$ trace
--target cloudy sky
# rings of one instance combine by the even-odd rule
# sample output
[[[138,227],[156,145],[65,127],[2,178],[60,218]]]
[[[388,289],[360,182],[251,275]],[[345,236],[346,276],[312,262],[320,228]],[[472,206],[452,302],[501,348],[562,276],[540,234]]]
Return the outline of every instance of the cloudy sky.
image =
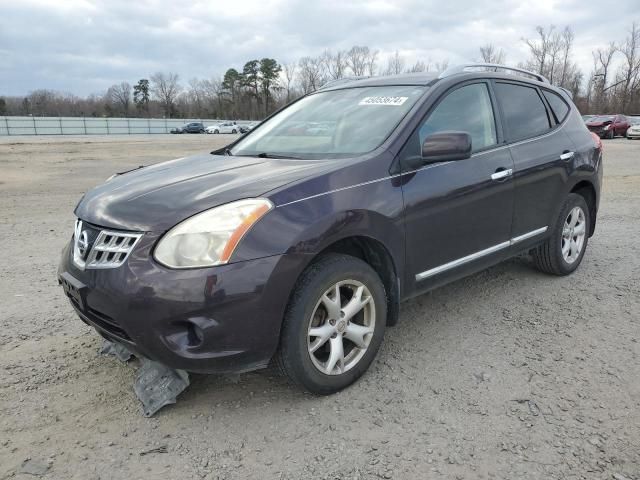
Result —
[[[601,0],[489,0],[332,0],[322,1],[302,0],[172,0],[0,0],[0,95],[21,95],[38,88],[48,88],[83,95],[102,92],[111,84],[125,80],[132,84],[156,71],[176,71],[184,83],[192,77],[207,78],[221,75],[229,66],[241,69],[246,60],[270,56],[285,64],[306,55],[317,55],[326,49],[345,49],[355,45],[367,45],[380,51],[380,64],[386,63],[385,57],[398,49],[407,62],[448,59],[452,63],[478,60],[478,46],[491,42],[507,51],[507,63],[514,64],[526,58],[527,51],[521,37],[534,37],[536,25],[572,26],[575,34],[575,59],[587,72],[591,67],[591,51],[612,41],[621,41],[633,20],[640,20],[640,0],[618,0],[608,3]]]

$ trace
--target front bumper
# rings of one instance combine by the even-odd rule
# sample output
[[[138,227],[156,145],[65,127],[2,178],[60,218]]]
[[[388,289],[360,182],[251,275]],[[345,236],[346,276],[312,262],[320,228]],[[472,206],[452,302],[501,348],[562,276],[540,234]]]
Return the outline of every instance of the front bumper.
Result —
[[[203,269],[173,270],[165,268],[152,260],[151,252],[157,236],[145,234],[125,263],[118,268],[79,270],[72,261],[71,243],[63,250],[58,277],[78,316],[106,338],[122,343],[135,353],[173,368],[202,373],[221,373],[247,371],[266,366],[278,347],[281,323],[291,290],[308,259],[306,255],[279,255]]]
[[[636,139],[640,138],[640,131],[630,131],[628,130],[626,134],[627,138],[632,139]]]

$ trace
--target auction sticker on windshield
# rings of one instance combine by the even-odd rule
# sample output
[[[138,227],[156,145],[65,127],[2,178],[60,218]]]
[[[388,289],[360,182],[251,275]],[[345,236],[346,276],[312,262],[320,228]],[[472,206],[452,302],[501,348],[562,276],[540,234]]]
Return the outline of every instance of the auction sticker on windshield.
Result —
[[[362,99],[359,103],[359,105],[380,105],[399,106],[403,104],[408,98],[403,96],[370,96]]]

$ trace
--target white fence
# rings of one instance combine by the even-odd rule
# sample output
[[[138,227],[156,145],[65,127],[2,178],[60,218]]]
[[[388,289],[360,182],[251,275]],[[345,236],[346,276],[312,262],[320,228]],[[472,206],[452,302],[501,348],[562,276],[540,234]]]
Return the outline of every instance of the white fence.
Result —
[[[207,126],[220,123],[223,120],[209,119],[156,119],[134,118],[105,118],[83,117],[62,117],[0,116],[0,136],[15,135],[99,135],[122,134],[159,134],[170,133],[170,130],[190,122],[200,122]],[[247,123],[238,120],[238,124]]]

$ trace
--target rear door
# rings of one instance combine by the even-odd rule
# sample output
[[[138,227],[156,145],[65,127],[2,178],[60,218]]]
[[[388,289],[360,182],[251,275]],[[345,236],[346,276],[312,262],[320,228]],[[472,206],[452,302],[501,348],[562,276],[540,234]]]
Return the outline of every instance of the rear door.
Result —
[[[513,207],[512,161],[508,149],[499,147],[500,136],[488,82],[477,81],[455,87],[443,95],[410,137],[400,154],[400,161],[403,166],[402,185],[405,206],[407,285],[413,285],[415,291],[422,291],[477,270],[500,259],[509,246]],[[429,134],[449,130],[463,131],[472,135],[472,158],[457,161],[434,163],[413,170],[408,167],[416,156],[421,157],[421,146]]]
[[[564,191],[564,187],[570,166],[575,153],[575,148],[572,142],[552,113],[551,109],[543,99],[543,94],[536,86],[518,82],[494,81],[494,88],[500,107],[506,137],[514,163],[514,176],[515,198],[513,216],[512,242],[516,248],[521,249],[540,240],[551,228],[551,223]]]

